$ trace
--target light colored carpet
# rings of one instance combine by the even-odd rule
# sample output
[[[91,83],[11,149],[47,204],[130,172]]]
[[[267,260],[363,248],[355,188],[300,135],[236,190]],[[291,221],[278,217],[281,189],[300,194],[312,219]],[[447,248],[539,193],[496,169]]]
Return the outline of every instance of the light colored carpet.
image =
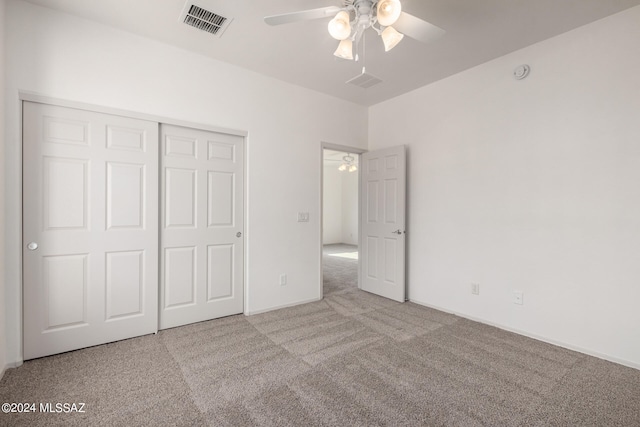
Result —
[[[323,245],[323,292],[326,297],[333,294],[340,293],[357,288],[357,284],[358,274],[357,270],[358,266],[358,259],[351,256],[336,256],[343,254],[351,254],[358,251],[357,246],[342,244]]]
[[[86,402],[86,414],[0,414],[0,426],[50,426],[54,425],[141,426],[168,425],[205,426],[368,426],[379,425],[414,426],[640,426],[640,371],[631,369],[411,303],[400,304],[360,291],[352,286],[334,286],[322,301],[248,317],[239,315],[163,331],[157,335],[147,336],[26,362],[22,367],[8,370],[0,383],[0,402]]]

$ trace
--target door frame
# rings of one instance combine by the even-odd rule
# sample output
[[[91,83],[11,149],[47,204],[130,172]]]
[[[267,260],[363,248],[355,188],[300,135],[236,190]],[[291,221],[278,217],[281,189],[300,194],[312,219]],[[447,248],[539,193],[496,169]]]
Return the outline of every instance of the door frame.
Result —
[[[320,155],[320,179],[319,204],[320,208],[319,219],[320,260],[319,285],[319,300],[323,299],[324,282],[323,273],[323,226],[324,188],[324,150],[326,149],[345,152],[360,155],[368,151],[362,148],[325,142],[321,142],[319,151]],[[361,220],[361,197],[360,193],[361,175],[361,167],[359,166],[357,171],[358,181],[358,251],[362,245]],[[357,270],[358,276],[358,289],[361,289],[361,260],[358,256],[358,266]]]
[[[24,102],[30,102],[77,109],[150,121],[191,128],[240,136],[244,138],[245,155],[243,168],[244,172],[244,186],[243,190],[244,206],[244,221],[243,234],[245,238],[244,255],[243,313],[246,313],[249,290],[248,285],[248,190],[248,169],[249,132],[247,131],[181,120],[154,114],[150,114],[134,111],[57,98],[29,91],[20,90],[18,94],[19,123],[20,159],[18,167],[18,173],[22,180],[24,159],[22,155],[23,145],[23,120],[22,107]],[[24,279],[23,274],[24,264],[22,252],[24,246],[23,237],[23,202],[22,181],[20,181],[19,200],[19,246],[16,250],[19,266],[18,271],[19,281],[16,287],[10,290],[10,293],[15,292],[15,298],[19,300],[20,304],[9,304],[5,299],[6,318],[14,321],[15,327],[11,333],[7,335],[7,354],[17,355],[15,362],[9,363],[6,367],[17,367],[22,365],[24,361],[23,336],[24,332],[23,321],[24,312],[23,308],[24,298],[23,293]]]

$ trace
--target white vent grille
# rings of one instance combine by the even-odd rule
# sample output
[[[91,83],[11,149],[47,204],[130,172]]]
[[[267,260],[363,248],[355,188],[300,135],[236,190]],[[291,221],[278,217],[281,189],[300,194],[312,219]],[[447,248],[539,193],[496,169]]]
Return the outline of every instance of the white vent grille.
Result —
[[[187,1],[180,19],[186,24],[220,37],[232,20],[232,19],[225,17],[200,7]]]
[[[359,87],[366,89],[371,87],[383,81],[381,79],[371,74],[367,73],[363,67],[362,73],[359,75],[351,79],[346,82],[348,84],[352,84]]]

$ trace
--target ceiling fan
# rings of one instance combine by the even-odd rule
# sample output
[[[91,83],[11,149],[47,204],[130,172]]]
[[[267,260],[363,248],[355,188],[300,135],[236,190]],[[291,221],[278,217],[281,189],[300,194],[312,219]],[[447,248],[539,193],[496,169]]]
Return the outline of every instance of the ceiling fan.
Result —
[[[419,18],[402,11],[400,0],[343,0],[343,7],[331,6],[264,17],[264,21],[271,26],[301,21],[319,19],[334,16],[328,23],[328,31],[331,36],[340,42],[334,56],[350,60],[354,59],[353,50],[354,41],[357,46],[366,29],[372,28],[383,40],[385,51],[389,51],[399,43],[405,35],[424,43],[430,42],[444,34],[444,30]]]

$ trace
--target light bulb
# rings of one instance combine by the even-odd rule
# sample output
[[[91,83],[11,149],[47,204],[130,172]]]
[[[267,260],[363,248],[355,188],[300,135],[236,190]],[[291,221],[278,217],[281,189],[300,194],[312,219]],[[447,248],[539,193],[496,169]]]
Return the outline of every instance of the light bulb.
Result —
[[[345,11],[341,11],[328,23],[328,31],[332,37],[338,40],[344,40],[348,38],[351,34],[351,28],[349,20],[349,14]]]
[[[347,165],[346,164],[342,164],[338,169],[340,171],[345,171],[347,169]]]
[[[348,170],[350,171],[348,172],[353,172],[357,170],[357,167],[355,165],[351,165]]]
[[[352,41],[349,39],[345,39],[340,42],[338,47],[334,53],[335,56],[345,59],[349,60],[353,60],[352,45]]]
[[[404,35],[395,30],[393,27],[389,26],[381,33],[381,36],[385,47],[385,51],[388,51],[392,49],[403,39]]]
[[[383,26],[388,26],[393,25],[397,21],[400,16],[401,12],[401,5],[399,0],[379,0],[377,7],[377,19],[379,24]]]

